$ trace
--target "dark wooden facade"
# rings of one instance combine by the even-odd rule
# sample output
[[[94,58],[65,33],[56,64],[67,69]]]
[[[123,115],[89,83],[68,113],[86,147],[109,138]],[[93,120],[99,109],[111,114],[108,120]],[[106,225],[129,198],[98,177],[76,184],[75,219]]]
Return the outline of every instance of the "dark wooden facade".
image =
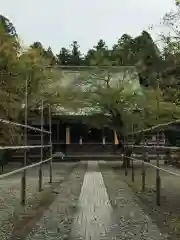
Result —
[[[82,116],[52,116],[52,133],[53,153],[62,152],[67,155],[98,154],[115,154],[119,155],[121,153],[121,149],[119,147],[116,132],[111,129],[107,127],[93,127],[87,123],[82,120]],[[41,133],[32,130],[28,130],[28,145],[41,145]],[[40,148],[28,149],[28,158],[32,163],[32,160],[39,161],[40,157]],[[39,128],[41,127],[40,122],[40,117],[37,115],[28,119],[28,125],[30,125]],[[14,157],[18,160],[23,159],[24,154],[24,150],[22,149],[17,151],[12,151]],[[156,139],[154,139],[156,134],[149,133],[146,137],[149,141],[148,145],[156,144]],[[43,135],[43,145],[49,145],[49,136],[46,132]],[[44,124],[43,128],[49,131],[49,123],[48,118],[46,115],[44,118]],[[50,148],[44,148],[44,154],[43,159],[46,159],[50,154]],[[165,145],[164,138],[163,135],[161,139],[161,144]],[[131,145],[132,139],[128,138],[129,145],[130,143]],[[140,150],[137,149],[136,152]],[[171,138],[174,139],[174,136]],[[154,135],[154,137],[151,136]],[[13,153],[16,152],[16,154]]]
[[[114,153],[114,148],[118,143],[117,137],[115,132],[111,129],[107,127],[99,128],[90,126],[82,120],[82,116],[52,116],[52,134],[53,152],[63,152],[66,154],[72,154],[86,152],[84,153],[103,152],[107,152]],[[41,144],[41,133],[30,130],[28,133],[28,141],[30,145],[38,144],[37,145]],[[29,124],[35,127],[40,128],[40,117],[35,117],[30,119],[29,120]],[[49,125],[48,118],[44,116],[44,129],[49,130]],[[44,144],[48,144],[49,140],[49,135],[45,133],[43,138],[44,140]]]

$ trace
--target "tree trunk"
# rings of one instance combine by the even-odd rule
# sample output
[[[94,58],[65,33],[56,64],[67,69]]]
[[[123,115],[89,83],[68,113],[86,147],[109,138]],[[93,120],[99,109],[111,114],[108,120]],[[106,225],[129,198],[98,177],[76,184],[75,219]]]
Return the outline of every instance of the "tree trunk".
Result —
[[[124,155],[123,161],[122,168],[127,168],[125,167],[130,168],[131,167],[130,160],[127,156],[129,155]]]
[[[131,162],[129,158],[129,156],[130,158],[133,152],[133,148],[128,149],[130,148],[124,146],[124,141],[120,140],[118,141],[120,142],[118,146],[122,148],[122,152],[124,155],[122,167],[125,168],[125,167],[129,168],[131,167],[130,162]],[[142,139],[143,135],[143,134],[140,133],[133,145],[139,145]]]

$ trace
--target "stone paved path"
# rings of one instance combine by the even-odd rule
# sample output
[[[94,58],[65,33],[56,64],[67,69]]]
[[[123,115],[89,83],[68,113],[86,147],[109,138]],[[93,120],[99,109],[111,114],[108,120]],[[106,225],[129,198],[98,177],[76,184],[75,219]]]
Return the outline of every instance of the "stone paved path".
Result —
[[[79,210],[75,220],[72,227],[71,238],[74,239],[85,239],[83,240],[89,239],[96,240],[100,239],[100,236],[106,235],[106,231],[108,226],[112,223],[111,216],[113,210],[110,204],[108,195],[106,191],[101,173],[96,170],[98,170],[98,166],[97,162],[90,162],[88,171],[85,176],[79,199],[78,206]],[[95,170],[90,170],[93,168]]]

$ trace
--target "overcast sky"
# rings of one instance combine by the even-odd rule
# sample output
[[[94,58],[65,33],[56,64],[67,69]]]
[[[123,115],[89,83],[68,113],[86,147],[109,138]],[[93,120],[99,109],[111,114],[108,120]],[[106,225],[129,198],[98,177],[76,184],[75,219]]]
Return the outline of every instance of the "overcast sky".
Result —
[[[81,51],[84,52],[97,43],[100,38],[104,38],[108,46],[112,46],[123,33],[127,33],[134,36],[139,34],[143,29],[147,29],[149,25],[158,23],[164,13],[173,8],[173,0],[88,0],[50,0],[0,0],[1,14],[9,18],[15,26],[18,33],[25,44],[30,44],[35,41],[40,41],[46,48],[50,45],[55,53],[58,53],[61,47],[69,47],[69,46],[73,40],[77,40],[81,47]],[[153,36],[155,36],[155,32],[153,32]]]

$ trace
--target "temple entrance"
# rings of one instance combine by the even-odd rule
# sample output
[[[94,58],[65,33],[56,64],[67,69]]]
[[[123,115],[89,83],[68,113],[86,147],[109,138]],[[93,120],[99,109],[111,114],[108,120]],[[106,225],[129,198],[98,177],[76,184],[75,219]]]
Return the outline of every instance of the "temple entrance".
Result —
[[[102,143],[102,130],[100,130],[95,128],[92,128],[88,129],[86,144],[87,143]]]
[[[67,134],[67,130],[69,135],[69,140],[70,142],[68,144],[81,144],[85,143],[100,144],[104,144],[108,143],[109,144],[113,144],[114,142],[114,133],[111,129],[105,128],[104,129],[92,128],[84,124],[77,123],[69,124],[69,125],[58,122],[55,126],[54,124],[52,128],[53,136],[53,142],[65,143],[67,144],[67,138],[66,140]]]
[[[114,153],[114,148],[115,142],[114,131],[107,127],[101,129],[89,126],[89,125],[82,122],[77,119],[70,120],[62,119],[54,119],[52,126],[53,138],[53,152],[61,152],[67,155],[82,154],[97,154]]]
[[[69,126],[70,136],[70,143],[72,144],[76,143],[83,144],[90,143],[88,144],[95,143],[99,144],[102,143],[102,130],[94,128],[90,128],[86,125],[84,124],[74,123]]]
[[[70,127],[70,142],[71,144],[75,143],[79,143],[80,141],[81,134],[82,130],[82,124],[77,123],[73,123]]]
[[[55,116],[52,120],[52,135],[53,153],[63,153],[67,156],[77,155],[79,156],[85,154],[114,154],[114,147],[118,144],[118,140],[116,138],[114,130],[107,127],[102,127],[102,129],[97,128],[93,126],[93,127],[80,120],[77,116],[69,119],[65,117],[61,116]],[[34,131],[32,134],[28,133],[28,138],[39,143],[40,141],[40,134],[34,134]],[[49,144],[49,138],[48,134],[44,134],[44,143]],[[45,125],[44,128],[49,130],[49,125]],[[40,126],[37,124],[37,129]],[[39,123],[40,125],[40,120]]]

